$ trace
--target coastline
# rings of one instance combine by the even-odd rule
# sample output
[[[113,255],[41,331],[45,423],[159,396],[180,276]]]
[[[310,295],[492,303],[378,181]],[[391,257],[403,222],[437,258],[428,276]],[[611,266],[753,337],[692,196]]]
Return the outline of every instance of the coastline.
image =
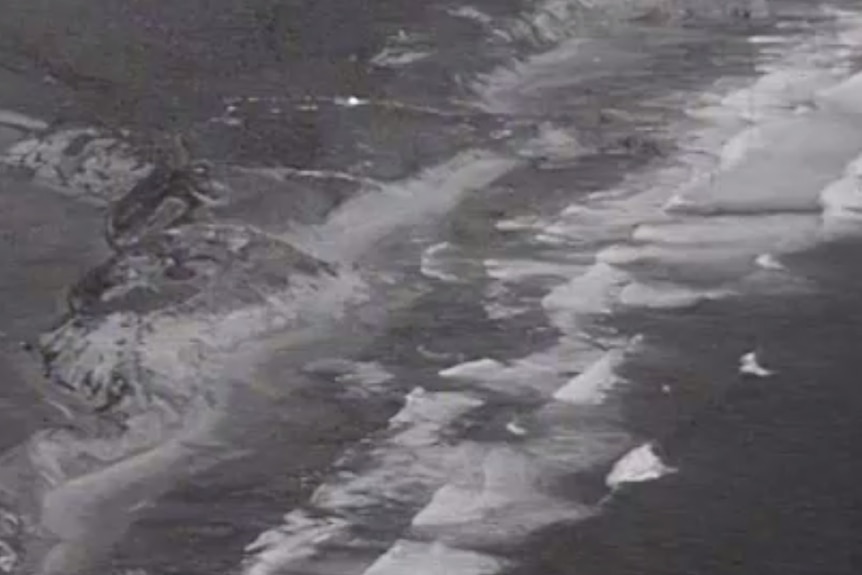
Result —
[[[629,155],[620,164],[648,183],[642,194],[600,188],[568,209],[572,196],[550,197],[526,229],[509,230],[532,236],[522,258],[568,250],[594,227],[606,236],[580,250],[581,261],[548,270],[544,259],[510,270],[514,258],[493,258],[481,245],[488,226],[507,219],[487,208],[503,189],[535,176],[537,189],[582,167],[580,154],[566,155],[573,142],[553,130],[537,131],[543,153],[554,160],[546,168],[495,148],[470,147],[471,138],[450,136],[467,150],[410,178],[376,183],[327,211],[324,222],[279,222],[265,231],[208,213],[140,248],[110,258],[92,304],[40,340],[53,378],[76,390],[92,410],[114,413],[122,433],[107,429],[35,436],[30,448],[46,450],[46,460],[27,455],[48,487],[29,512],[28,529],[38,523],[62,543],[34,542],[27,552],[27,568],[46,574],[84,573],[108,551],[99,523],[119,539],[138,513],[159,509],[159,498],[222,462],[298,442],[327,444],[311,459],[316,490],[285,487],[292,481],[272,482],[300,505],[247,552],[243,572],[258,574],[298,565],[306,571],[358,572],[387,573],[406,555],[415,566],[431,555],[464,567],[464,573],[492,573],[511,566],[499,551],[560,523],[576,523],[596,514],[593,499],[566,487],[567,479],[606,470],[653,439],[626,422],[626,397],[638,389],[640,377],[616,374],[630,353],[617,357],[613,348],[640,355],[638,333],[622,336],[602,325],[609,310],[644,308],[658,317],[683,304],[721,305],[726,294],[795,295],[779,270],[763,270],[757,281],[734,282],[766,248],[787,266],[777,246],[794,251],[814,245],[784,211],[799,208],[819,216],[822,198],[816,196],[862,148],[846,121],[858,112],[828,97],[803,110],[821,85],[803,78],[785,101],[766,89],[760,106],[722,101],[717,132],[700,134],[708,159],[656,173],[665,156],[636,136],[615,137],[585,151],[608,169],[614,155]],[[358,430],[344,432],[339,413],[349,401],[330,397],[301,366],[331,357],[360,358],[391,337],[390,325],[409,317],[426,293],[434,291],[467,299],[480,294],[509,293],[517,305],[491,325],[498,331],[519,316],[518,306],[537,307],[559,334],[559,345],[520,357],[489,359],[473,372],[446,358],[450,379],[424,365],[413,373],[407,364],[391,384],[361,382],[334,388],[370,401]],[[798,136],[802,127],[822,128],[823,142],[846,127],[847,133],[816,167],[816,177],[793,179],[800,192],[795,199],[741,196],[733,191],[779,172],[788,157],[800,159],[822,142]],[[425,243],[460,226],[466,229],[451,245],[469,255],[460,264],[482,268],[482,286],[459,287],[458,267],[430,282],[416,268]],[[776,224],[761,222],[752,237],[692,249],[689,223],[699,227],[705,214],[719,238],[744,215],[758,218],[764,209],[777,211]],[[296,437],[257,444],[259,429],[242,438],[244,420],[271,400],[271,409],[298,403],[273,419],[292,426]],[[108,202],[143,171],[100,188],[88,174],[72,180],[71,194]],[[660,210],[681,173],[710,171],[718,164],[714,179],[682,191],[691,200]],[[120,174],[132,161],[114,145],[89,147],[83,156],[105,154]],[[755,139],[723,144],[760,113],[765,120]],[[352,534],[380,528],[375,512],[402,528],[367,540]],[[450,510],[472,499],[474,521],[452,521]],[[514,418],[483,419],[501,399]],[[661,108],[692,95],[654,93]],[[651,469],[630,475],[658,479],[661,456]],[[491,439],[464,438],[465,422]],[[782,145],[765,153],[757,144],[778,137]],[[177,282],[177,260],[194,273]],[[403,459],[414,449],[421,473]],[[683,132],[671,136],[685,139],[688,119],[676,115]],[[415,331],[438,325],[435,318],[416,323]],[[308,471],[300,464],[281,468],[284,474]],[[707,97],[720,98],[729,90],[717,85]],[[163,292],[151,302],[145,292],[154,285]],[[794,161],[783,178],[803,168]],[[76,449],[91,459],[75,462]],[[345,448],[345,460],[330,463]],[[616,474],[613,485],[630,482]],[[655,349],[647,333],[647,354]],[[506,145],[525,144],[518,136]]]

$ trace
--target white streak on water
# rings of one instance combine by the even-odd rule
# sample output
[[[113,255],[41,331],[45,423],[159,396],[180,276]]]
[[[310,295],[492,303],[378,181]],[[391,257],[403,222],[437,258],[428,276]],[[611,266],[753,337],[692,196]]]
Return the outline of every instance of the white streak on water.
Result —
[[[506,369],[506,366],[498,361],[487,358],[474,360],[457,365],[440,371],[439,376],[445,378],[480,378],[493,377],[498,375]]]
[[[634,449],[616,462],[606,479],[607,486],[612,489],[616,489],[626,484],[643,482],[655,480],[677,471],[675,468],[666,465],[657,454],[652,444],[645,444]]]
[[[774,375],[774,371],[765,368],[759,363],[756,352],[752,352],[745,353],[740,359],[740,363],[739,370],[741,374],[751,375],[762,378],[769,377]]]
[[[0,573],[14,573],[19,561],[18,555],[11,545],[1,540],[0,541]]]
[[[473,459],[475,449],[465,445],[449,446],[442,435],[455,420],[482,405],[482,401],[468,394],[455,392],[429,392],[417,387],[407,396],[405,406],[390,421],[389,428],[380,436],[370,439],[357,447],[339,463],[341,471],[323,484],[312,495],[310,504],[325,517],[311,520],[303,511],[295,511],[286,516],[284,525],[273,530],[248,548],[252,554],[245,562],[245,575],[270,575],[293,569],[302,571],[305,560],[321,554],[322,547],[335,541],[343,543],[352,539],[351,530],[355,525],[378,526],[367,517],[377,510],[393,506],[420,507],[423,501],[458,469]],[[355,459],[360,462],[358,468],[350,462]]]
[[[429,543],[399,540],[362,575],[443,575],[492,575],[501,571],[507,566],[508,561],[490,555],[453,548],[440,543]]]
[[[570,277],[573,271],[582,267],[573,264],[553,262],[545,262],[533,259],[513,260],[487,259],[483,261],[487,275],[492,278],[504,282],[517,282],[532,277]]]
[[[433,537],[448,544],[475,546],[499,545],[517,541],[540,528],[566,521],[576,521],[591,515],[593,511],[587,506],[565,501],[543,493],[540,485],[542,472],[538,459],[508,446],[493,446],[478,464],[463,470],[466,476],[456,478],[437,491],[429,504],[413,518],[411,531],[423,537]]]
[[[340,207],[325,223],[314,230],[313,240],[319,249],[329,254],[332,259],[352,259],[367,251],[373,244],[393,232],[438,217],[453,208],[467,193],[483,188],[514,168],[519,162],[487,151],[472,150],[461,153],[444,163],[423,171],[420,175],[407,181],[385,185],[378,191],[370,191],[353,198]]]
[[[426,59],[432,55],[432,52],[396,47],[387,47],[382,50],[371,59],[371,63],[376,66],[387,68],[397,68],[406,66]]]
[[[610,350],[585,371],[572,379],[564,386],[554,393],[554,398],[560,401],[573,404],[600,404],[605,398],[607,394],[620,380],[616,372],[624,356],[621,350]]]
[[[650,283],[640,282],[632,282],[625,287],[620,294],[619,300],[622,305],[632,307],[640,307],[654,309],[684,309],[706,301],[724,298],[737,293],[728,288],[698,288],[667,282],[654,282]]]
[[[528,430],[515,420],[506,423],[506,430],[515,436],[522,437],[528,435]]]
[[[426,277],[449,283],[454,283],[460,281],[457,275],[445,271],[445,252],[451,250],[452,245],[447,242],[440,242],[429,247],[422,253],[420,266],[421,272]]]
[[[541,302],[555,326],[568,333],[577,332],[578,317],[610,313],[620,291],[627,279],[626,274],[610,266],[597,263],[581,275],[576,276],[567,283],[555,288]]]
[[[284,525],[264,532],[254,541],[245,547],[245,552],[253,555],[253,560],[247,561],[247,568],[243,571],[244,575],[276,575],[283,572],[286,565],[295,564],[314,557],[318,554],[319,545],[345,538],[350,523],[342,519],[329,517],[321,518],[314,518],[302,511],[294,511],[285,516]]]
[[[611,241],[629,241],[635,225],[647,223],[638,239],[648,247],[626,255],[630,263],[648,257],[660,262],[671,259],[677,267],[703,266],[746,255],[745,274],[756,270],[757,256],[805,247],[812,218],[762,218],[762,213],[786,209],[818,211],[818,192],[851,157],[860,137],[847,122],[847,102],[835,95],[832,110],[794,113],[837,69],[820,70],[814,63],[811,74],[796,75],[780,70],[757,88],[728,99],[718,113],[704,113],[717,127],[700,134],[700,151],[682,159],[687,165],[655,177],[647,193],[611,195],[587,201],[607,202],[562,214],[556,229],[542,233],[574,241],[593,230],[614,227]],[[653,444],[636,446],[632,437],[614,425],[613,401],[602,401],[620,352],[593,349],[582,379],[575,378],[560,390],[563,350],[506,362],[484,358],[441,371],[441,377],[508,391],[514,395],[539,388],[548,398],[555,392],[573,402],[552,402],[529,419],[529,435],[520,437],[520,419],[510,431],[519,441],[471,447],[457,466],[447,457],[446,476],[425,471],[419,491],[439,486],[428,505],[412,519],[413,534],[449,545],[507,545],[543,526],[585,518],[596,510],[562,501],[548,494],[548,486],[555,474],[595,468],[621,456],[605,480],[612,491],[625,484],[653,480],[675,471],[660,459]],[[618,305],[677,307],[737,293],[735,283],[692,287],[681,283],[648,281],[614,266],[612,261],[598,261],[595,265],[566,271],[568,282],[552,291],[542,302],[555,325],[566,333],[558,348],[577,337],[591,316],[611,312]],[[552,85],[540,72],[526,77],[523,68],[488,78],[488,107],[503,109],[519,100],[518,90],[535,78],[539,87]],[[735,236],[729,230],[740,225],[739,219],[669,218],[659,208],[676,191],[684,207],[703,215],[728,210],[751,213],[754,231]],[[425,568],[428,549],[420,549],[403,562],[387,559],[365,574],[381,575]],[[438,458],[444,451],[438,443],[440,427],[434,433],[402,442],[406,448],[425,450],[429,440]],[[470,566],[438,560],[427,574],[472,573]],[[527,218],[497,224],[503,231],[524,231],[537,223]],[[721,150],[721,146],[751,121],[769,120]],[[358,206],[343,221],[346,230],[355,216],[357,226],[374,208]],[[363,484],[388,485],[396,476],[371,472]],[[577,370],[585,347],[572,344],[577,350],[567,368]],[[538,66],[558,71],[552,58],[546,58]],[[800,67],[800,59],[793,55],[786,68]],[[790,223],[802,230],[785,233],[780,229]],[[715,242],[703,230],[717,232]],[[489,561],[489,573],[500,567]],[[612,348],[621,348],[620,342],[610,342]],[[408,467],[392,467],[402,474]],[[392,550],[411,544],[400,542]],[[780,174],[781,182],[769,182]],[[378,236],[373,229],[366,237]]]
[[[521,217],[497,221],[495,228],[500,231],[511,232],[535,229],[541,225],[541,221],[537,218],[530,216]]]
[[[771,254],[759,254],[755,261],[756,265],[762,269],[777,271],[786,269],[785,267],[778,258]]]
[[[862,231],[862,155],[848,165],[842,177],[833,182],[821,192],[819,201],[822,207],[822,225],[827,238],[833,238],[847,236],[858,236]]]
[[[0,109],[0,125],[3,125],[27,131],[41,131],[48,128],[47,122],[21,113],[9,110],[4,110]]]

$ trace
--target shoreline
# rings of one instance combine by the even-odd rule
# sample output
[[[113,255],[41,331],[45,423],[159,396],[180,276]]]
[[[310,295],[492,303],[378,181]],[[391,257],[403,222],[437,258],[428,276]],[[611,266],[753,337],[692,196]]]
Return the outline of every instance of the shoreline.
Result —
[[[331,276],[320,270],[331,264],[334,257],[324,258],[323,266],[313,270],[302,269],[302,274],[310,278],[306,284],[301,279],[298,286],[280,292],[282,279],[277,270],[275,283],[251,288],[245,282],[248,278],[244,276],[258,273],[258,269],[251,268],[251,272],[233,259],[250,243],[258,242],[262,245],[260,258],[253,263],[268,273],[289,261],[292,266],[301,259],[302,266],[314,267],[321,262],[309,255],[307,262],[304,258],[307,255],[297,252],[284,238],[264,237],[266,234],[249,234],[249,238],[217,220],[213,224],[193,224],[186,229],[191,230],[189,242],[198,237],[193,234],[224,233],[217,250],[222,250],[216,259],[224,258],[212,269],[226,279],[226,283],[238,277],[237,284],[218,284],[221,291],[215,290],[216,296],[224,294],[224,304],[215,305],[200,298],[180,299],[171,312],[111,314],[98,316],[94,327],[79,330],[80,339],[83,341],[101,342],[104,347],[96,351],[72,350],[69,357],[60,359],[67,364],[55,362],[54,372],[65,372],[72,376],[70,379],[85,385],[81,389],[92,384],[83,373],[95,374],[95,378],[105,386],[95,393],[99,396],[89,401],[98,408],[109,403],[97,403],[110,395],[105,396],[110,386],[115,384],[115,374],[110,371],[116,368],[112,366],[106,370],[100,363],[103,359],[94,359],[93,353],[102,353],[106,350],[115,357],[117,372],[126,377],[140,366],[128,367],[124,355],[127,348],[134,354],[147,349],[144,344],[128,348],[127,338],[149,337],[152,343],[156,336],[140,336],[139,324],[153,331],[161,329],[177,339],[170,345],[162,345],[148,356],[141,356],[148,369],[154,369],[160,379],[156,384],[168,388],[183,381],[182,394],[185,396],[178,402],[179,408],[173,405],[166,412],[166,420],[184,430],[187,422],[184,421],[184,409],[191,409],[198,398],[214,392],[207,388],[211,382],[206,380],[215,377],[225,379],[224,374],[216,372],[226,364],[239,369],[236,375],[227,378],[230,382],[222,382],[223,387],[235,385],[237,390],[243,383],[233,381],[234,379],[253,379],[258,389],[250,393],[261,393],[270,382],[260,381],[240,365],[258,364],[262,356],[270,356],[273,350],[286,346],[277,336],[267,341],[275,345],[271,350],[266,344],[250,343],[250,360],[242,350],[234,347],[246,340],[258,342],[262,336],[265,340],[269,334],[290,330],[295,326],[315,326],[321,318],[333,316],[333,310],[343,310],[344,316],[325,320],[328,326],[348,325],[351,333],[346,346],[354,354],[363,347],[355,345],[355,339],[364,344],[362,335],[366,325],[385,326],[392,311],[389,301],[391,295],[394,300],[402,297],[408,304],[414,296],[401,294],[399,283],[408,278],[409,272],[393,271],[391,275],[376,275],[379,271],[387,271],[386,265],[404,265],[406,262],[390,261],[380,255],[373,256],[373,265],[353,276],[342,261],[333,267],[336,270]],[[350,200],[330,214],[330,219],[322,226],[296,226],[288,231],[287,237],[299,241],[300,246],[310,248],[310,254],[319,255],[318,252],[331,255],[337,254],[349,263],[352,258],[344,255],[345,250],[354,250],[353,256],[369,251],[369,247],[388,246],[389,243],[397,243],[397,237],[409,238],[410,234],[401,232],[393,235],[393,230],[409,224],[409,221],[417,221],[428,228],[445,225],[447,213],[467,196],[469,202],[468,192],[482,192],[499,180],[505,181],[519,171],[526,171],[533,168],[524,168],[524,163],[491,154],[490,156],[473,151],[462,154],[461,159],[474,160],[477,158],[488,160],[478,174],[470,170],[477,167],[466,160],[459,164],[457,155],[455,160],[437,165],[435,168],[430,168],[408,182],[414,186],[413,194],[406,193],[403,185],[390,184],[388,195],[385,189],[384,193],[376,195],[368,189],[365,195]],[[66,523],[70,516],[61,510],[68,505],[85,505],[80,495],[88,490],[86,479],[97,480],[100,478],[110,482],[112,475],[117,479],[110,484],[119,486],[114,496],[126,502],[126,506],[133,509],[142,505],[156,494],[172,488],[167,486],[177,482],[173,475],[179,465],[193,455],[196,448],[189,450],[187,444],[191,440],[191,445],[211,443],[212,432],[206,432],[203,436],[194,435],[184,440],[177,437],[162,436],[157,443],[161,446],[155,448],[150,447],[130,460],[120,456],[117,463],[78,478],[51,492],[52,497],[44,501],[42,511],[54,525],[53,529],[65,532],[69,541],[77,541],[70,548],[58,547],[49,554],[41,573],[69,575],[74,563],[80,561],[80,566],[75,568],[82,572],[89,558],[85,557],[83,538],[96,537],[97,535],[85,535],[88,527]],[[496,490],[501,488],[503,496],[512,495],[514,503],[537,503],[536,519],[541,526],[547,520],[538,512],[545,507],[557,505],[557,499],[532,499],[535,480],[529,473],[511,483],[500,475],[505,473],[506,466],[514,461],[519,465],[528,465],[534,454],[518,455],[519,450],[490,446],[479,450],[482,452],[480,459],[486,467],[479,473],[487,476],[476,484],[477,480],[466,471],[467,479],[459,478],[457,482],[466,481],[466,493],[473,492],[479,485],[477,493],[482,493],[483,503],[491,506],[486,509],[496,510]],[[582,435],[565,436],[565,433],[574,433],[567,428],[569,415],[552,406],[545,411],[539,410],[535,420],[546,427],[547,436],[540,436],[533,447],[535,453],[542,454],[542,448],[561,449],[567,441],[587,441],[585,437],[595,437],[596,445],[582,448],[588,457],[595,457],[597,462],[606,460],[609,465],[619,457],[610,457],[600,450],[611,444],[614,454],[621,456],[638,445],[638,439],[624,430],[611,429],[606,436],[593,430],[581,429]],[[441,541],[451,540],[451,535],[447,535],[447,522],[442,520],[442,527],[433,524],[439,519],[432,511],[427,511],[417,523],[414,516],[413,529],[403,533],[399,549],[408,549],[408,554],[414,554],[417,562],[428,550],[413,545],[403,537],[440,538]],[[590,404],[592,401],[582,401],[581,387],[588,378],[587,388],[596,385],[602,387],[604,382],[596,382],[593,379],[607,379],[607,373],[598,368],[591,376],[579,380],[574,378],[570,382],[573,392],[564,394],[571,402],[580,406],[576,408],[588,414],[593,412],[588,408],[581,407],[581,403]],[[300,349],[309,348],[314,359],[325,354],[314,348],[318,342],[330,342],[331,338],[324,333],[317,333],[314,327],[309,328],[309,331],[296,334],[291,346]],[[440,479],[432,477],[426,486],[420,479],[421,489],[429,492],[423,497],[432,495],[435,489],[442,488],[437,492],[444,508],[448,497],[454,496],[457,501],[465,487],[459,483],[455,485],[440,482]],[[439,446],[446,459],[449,453],[437,444],[447,437],[449,426],[456,425],[462,414],[457,414],[451,420],[445,417],[441,425],[440,437],[433,434],[431,438],[421,440],[429,442],[429,453],[437,457]],[[384,219],[371,221],[371,225],[366,234],[356,235],[350,222],[373,219],[376,214]],[[589,512],[574,505],[560,519],[564,521],[574,517],[577,520]],[[411,213],[416,199],[429,195],[430,191],[438,192],[424,204],[422,213]],[[338,408],[337,402],[322,401],[322,410],[317,416],[323,418]],[[646,301],[654,295],[647,291],[629,294],[629,303],[638,301],[637,298],[646,298]],[[417,396],[432,402],[442,392],[416,392]],[[466,557],[468,565],[475,559],[482,569],[487,569],[489,558]],[[234,298],[248,297],[254,300],[264,302],[258,305],[237,304]],[[230,452],[230,445],[214,445],[214,452],[204,449],[203,455],[208,457],[223,449]],[[396,199],[404,202],[404,207],[395,210],[395,213],[384,213]],[[376,426],[384,425],[386,418],[381,414],[387,410],[375,413],[372,417]],[[559,326],[567,323],[564,316],[572,310],[561,309],[562,319],[548,318]],[[605,251],[605,257],[611,265],[618,266],[626,261],[618,254],[612,262]],[[117,527],[132,518],[128,517],[115,517],[116,536],[122,530]],[[153,275],[154,281],[165,282],[165,270],[159,269]],[[189,344],[199,332],[206,341],[199,346]],[[74,341],[77,327],[71,326],[67,335],[60,335]],[[432,551],[441,552],[445,558],[451,556],[449,550],[432,546]],[[342,234],[335,240],[329,237],[319,244],[320,235]],[[136,469],[136,462],[146,465],[147,460],[154,464],[148,469]],[[307,382],[295,388],[300,395],[314,388],[303,387]],[[597,421],[605,417],[604,407],[595,412]],[[137,408],[133,404],[122,404],[122,409],[131,409],[133,414]],[[436,223],[432,226],[428,223],[429,218],[438,218],[444,224]],[[137,486],[138,481],[146,483],[145,476],[152,480],[152,484]],[[388,552],[381,561],[385,564],[393,558]],[[321,285],[328,294],[328,299],[320,297]],[[377,243],[379,237],[388,237],[386,245]],[[119,309],[124,305],[124,295],[118,296]],[[144,416],[140,421],[142,426],[152,425]],[[67,488],[72,495],[64,500],[62,493]],[[604,342],[615,346],[617,338],[610,338]],[[370,567],[372,573],[376,568],[386,572],[387,566]],[[497,279],[504,283],[510,280],[503,274]],[[382,450],[378,455],[385,461],[388,453]],[[476,525],[464,527],[468,536]],[[502,537],[505,542],[505,534],[490,534],[492,541],[494,537]],[[62,352],[63,343],[49,343],[47,346],[57,345]],[[275,250],[276,256],[269,260],[269,250]],[[133,492],[140,487],[146,495],[140,495]],[[288,363],[296,369],[294,363],[297,359],[293,356]],[[557,460],[552,465],[561,464],[564,470],[567,464]],[[307,303],[299,309],[295,300]],[[189,313],[189,318],[171,315]],[[472,406],[472,403],[460,395],[457,396]],[[510,505],[504,496],[501,505]],[[486,501],[484,489],[491,491]],[[470,385],[460,391],[466,391],[469,397]],[[409,428],[404,437],[412,438]],[[284,316],[273,317],[275,310]],[[606,408],[608,413],[616,411],[613,407]],[[100,494],[110,490],[99,487]],[[215,403],[227,401],[227,395]],[[308,405],[315,405],[315,399],[308,401]],[[436,530],[442,528],[442,535],[437,535]],[[180,376],[176,381],[172,379],[178,372]],[[338,214],[346,214],[342,222]],[[186,240],[180,234],[178,242]],[[609,415],[612,422],[617,414]],[[645,198],[648,203],[656,198]],[[208,413],[212,406],[203,408]],[[562,435],[558,437],[553,434],[559,431]],[[382,462],[378,471],[384,471]],[[437,518],[429,523],[428,517]],[[465,557],[456,553],[452,557]],[[338,505],[332,507],[338,513]],[[302,355],[301,351],[290,352]],[[133,386],[142,383],[133,381]],[[412,426],[416,422],[406,421]],[[265,379],[272,376],[267,372]],[[282,389],[276,395],[285,393]],[[183,249],[185,244],[177,244]],[[227,312],[228,316],[218,316]],[[521,429],[517,424],[513,429]],[[416,504],[411,499],[410,506]],[[259,325],[267,324],[266,329]],[[617,392],[611,389],[612,396]],[[407,192],[410,192],[410,186],[407,186]],[[633,257],[642,257],[635,253]],[[351,233],[344,233],[349,228]],[[146,429],[141,428],[146,436]],[[522,501],[518,498],[527,497]]]

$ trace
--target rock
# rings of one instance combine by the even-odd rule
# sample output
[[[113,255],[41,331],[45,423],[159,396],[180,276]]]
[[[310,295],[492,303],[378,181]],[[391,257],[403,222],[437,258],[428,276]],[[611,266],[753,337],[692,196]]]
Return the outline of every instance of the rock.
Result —
[[[336,318],[347,304],[365,299],[364,283],[358,276],[314,258],[281,241],[247,227],[197,223],[158,234],[122,252],[92,272],[71,290],[70,301],[75,312],[66,322],[41,338],[40,345],[51,379],[94,412],[108,414],[127,424],[132,418],[154,411],[164,414],[164,425],[180,421],[190,402],[211,393],[220,355],[247,341],[282,329],[299,328]]]
[[[66,128],[30,137],[11,146],[0,157],[0,164],[27,172],[35,180],[60,192],[93,204],[105,205],[119,198],[134,187],[136,183],[152,171],[152,166],[137,156],[130,145],[109,134],[93,128]]]

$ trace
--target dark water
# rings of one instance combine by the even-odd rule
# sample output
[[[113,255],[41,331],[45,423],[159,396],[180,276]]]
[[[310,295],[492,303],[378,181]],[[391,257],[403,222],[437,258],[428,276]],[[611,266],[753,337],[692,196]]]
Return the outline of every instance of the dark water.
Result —
[[[647,390],[661,383],[672,384],[680,397],[668,400],[647,392],[630,402],[630,421],[663,437],[669,458],[682,472],[620,494],[600,517],[574,528],[545,534],[529,554],[536,559],[524,574],[623,574],[636,573],[723,574],[802,573],[847,574],[858,572],[853,557],[859,544],[859,443],[858,416],[862,401],[858,380],[860,323],[856,310],[860,310],[858,258],[859,242],[822,247],[792,260],[790,268],[806,272],[816,287],[812,294],[712,303],[693,311],[636,318],[628,325],[657,340],[667,355],[648,359],[630,369]],[[765,381],[736,373],[736,357],[757,346],[765,363],[778,373]],[[656,413],[670,414],[678,408],[680,415],[669,419]]]

